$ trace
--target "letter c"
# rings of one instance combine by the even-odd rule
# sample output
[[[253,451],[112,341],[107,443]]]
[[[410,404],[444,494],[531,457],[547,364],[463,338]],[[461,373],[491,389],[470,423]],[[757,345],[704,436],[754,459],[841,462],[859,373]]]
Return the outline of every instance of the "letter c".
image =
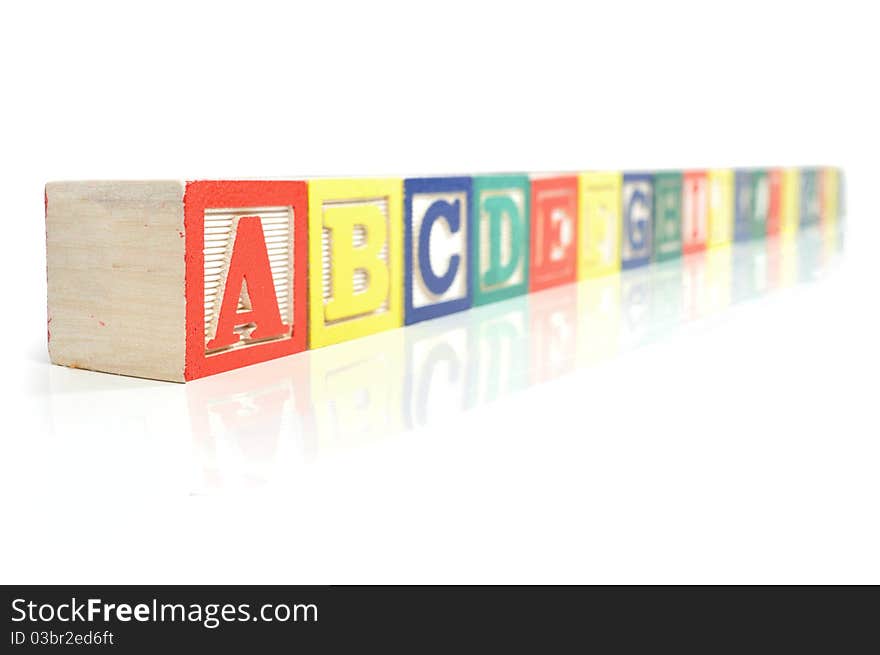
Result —
[[[441,275],[436,274],[430,259],[430,236],[434,223],[439,219],[444,218],[451,232],[456,233],[460,228],[461,203],[458,199],[450,203],[443,200],[438,200],[431,204],[424,216],[419,232],[419,248],[418,252],[419,266],[422,279],[430,292],[436,295],[440,295],[447,291],[456,277],[460,263],[460,256],[456,254],[452,255],[449,259],[446,271]]]

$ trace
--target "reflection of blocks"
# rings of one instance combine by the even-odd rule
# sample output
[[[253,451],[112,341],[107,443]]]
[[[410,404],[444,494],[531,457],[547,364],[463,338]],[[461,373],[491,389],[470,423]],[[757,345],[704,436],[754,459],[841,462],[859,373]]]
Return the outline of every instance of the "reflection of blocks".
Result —
[[[468,348],[467,398],[468,408],[492,401],[528,386],[529,380],[529,343],[528,298],[521,295],[507,302],[473,311],[470,317]]]
[[[684,303],[683,296],[683,269],[695,260],[701,260],[703,253],[685,260],[678,258],[651,267],[651,283],[652,287],[651,298],[651,314],[652,332],[654,336],[664,333],[676,327],[681,323]]]
[[[529,271],[531,292],[575,281],[577,268],[578,182],[576,176],[539,178],[533,179],[531,183],[531,238],[530,251],[531,259]]]
[[[707,255],[705,252],[686,258],[683,263],[681,280],[683,304],[682,315],[684,321],[694,320],[704,317],[708,312],[710,298],[709,293],[708,276],[706,263]]]
[[[306,345],[306,266],[294,262],[305,262],[307,251],[306,226],[306,185],[302,182],[270,181],[200,181],[188,183],[185,201],[187,245],[187,377],[191,379],[302,351]]]
[[[474,305],[481,305],[526,293],[529,271],[529,181],[526,176],[482,176],[473,178],[475,228],[473,245]]]
[[[311,273],[309,285],[310,347],[318,347],[401,326],[403,314],[403,251],[401,204],[402,187],[399,179],[353,179],[349,180],[317,180],[309,182],[309,257]]]
[[[471,199],[472,191],[470,178],[407,179],[404,184],[405,202],[405,323],[409,324],[470,308],[472,295],[471,260],[472,225]]]
[[[530,375],[532,384],[554,379],[574,370],[577,353],[578,325],[577,327],[578,295],[576,285],[567,285],[546,292],[529,296],[529,306],[530,320],[529,334],[531,366]]]
[[[406,368],[403,398],[405,426],[409,428],[426,425],[432,422],[447,420],[465,410],[467,403],[468,383],[467,379],[469,352],[469,332],[465,316],[450,323],[446,321],[421,323],[404,331],[406,346],[405,364]]]
[[[316,449],[323,451],[366,445],[389,437],[401,429],[401,397],[404,372],[403,361],[404,330],[392,330],[311,353],[309,370],[311,382],[310,393],[314,415],[314,424],[317,436]]]
[[[665,261],[680,257],[682,250],[682,174],[673,172],[655,173],[654,180],[655,208],[653,214],[654,223],[653,228],[653,256],[656,261]]]
[[[706,256],[707,286],[707,314],[719,313],[730,305],[731,281],[731,248],[729,247],[715,248],[708,251]]]
[[[726,169],[713,169],[708,172],[709,196],[708,221],[709,225],[708,246],[713,247],[723,246],[732,242],[733,230],[734,182],[734,174],[732,170]]]
[[[623,178],[622,191],[623,232],[621,255],[621,266],[624,270],[646,265],[650,262],[652,250],[652,219],[654,208],[653,180],[651,174],[625,174]]]
[[[577,347],[579,364],[592,365],[600,361],[611,358],[617,353],[620,324],[621,300],[620,275],[610,275],[584,281],[578,285],[578,328]]]
[[[621,237],[621,174],[612,172],[606,173],[584,173],[579,176],[580,211],[578,279],[594,277],[618,271],[620,267]]]
[[[624,351],[648,342],[651,334],[652,280],[650,268],[643,267],[620,274],[620,313],[619,348]]]
[[[709,177],[705,171],[689,171],[684,173],[683,179],[682,218],[682,252],[688,254],[705,250],[708,241],[709,215],[709,198],[710,194]]]
[[[732,249],[732,267],[731,300],[733,304],[753,299],[767,292],[768,284],[768,269],[767,246],[765,242],[761,241],[753,243],[739,244]]]

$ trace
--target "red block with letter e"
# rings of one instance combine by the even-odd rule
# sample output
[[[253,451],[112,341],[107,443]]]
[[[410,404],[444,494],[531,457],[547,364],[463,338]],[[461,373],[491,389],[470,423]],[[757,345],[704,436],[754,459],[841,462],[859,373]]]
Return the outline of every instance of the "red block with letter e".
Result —
[[[536,177],[531,180],[531,212],[530,277],[529,288],[532,292],[576,281],[577,270],[578,183],[576,175],[556,177]]]

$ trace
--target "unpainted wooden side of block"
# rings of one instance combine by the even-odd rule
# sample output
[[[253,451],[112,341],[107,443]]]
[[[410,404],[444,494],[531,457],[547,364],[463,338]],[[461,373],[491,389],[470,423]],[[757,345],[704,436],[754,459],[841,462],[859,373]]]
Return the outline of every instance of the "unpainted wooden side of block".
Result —
[[[184,183],[176,181],[56,182],[46,185],[46,220],[49,354],[54,364],[162,380],[184,381],[185,342],[185,286]]]

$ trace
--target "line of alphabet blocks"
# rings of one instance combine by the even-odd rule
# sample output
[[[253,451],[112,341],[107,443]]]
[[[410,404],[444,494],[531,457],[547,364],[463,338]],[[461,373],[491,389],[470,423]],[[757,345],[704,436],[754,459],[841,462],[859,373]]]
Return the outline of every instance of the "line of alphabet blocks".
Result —
[[[669,260],[740,241],[796,233],[800,227],[835,221],[842,215],[841,172],[833,167],[524,175],[518,174],[399,179],[317,179],[305,181],[51,182],[46,187],[49,340],[52,363],[145,377],[184,381],[430,319],[558,285]]]

